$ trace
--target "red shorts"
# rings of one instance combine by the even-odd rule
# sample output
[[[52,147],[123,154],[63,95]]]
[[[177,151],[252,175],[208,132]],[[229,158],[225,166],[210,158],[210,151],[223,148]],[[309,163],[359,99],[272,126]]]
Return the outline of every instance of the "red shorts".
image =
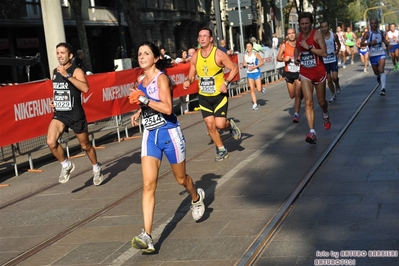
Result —
[[[314,71],[300,71],[300,77],[301,81],[303,79],[311,80],[310,81],[315,84],[321,83],[325,81],[327,77],[327,73],[326,73],[325,69],[319,71],[315,71],[315,69],[311,69]]]

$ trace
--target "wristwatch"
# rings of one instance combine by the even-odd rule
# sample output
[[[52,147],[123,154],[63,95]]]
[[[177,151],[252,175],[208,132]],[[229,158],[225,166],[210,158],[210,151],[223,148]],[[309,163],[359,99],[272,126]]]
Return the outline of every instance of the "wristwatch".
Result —
[[[228,87],[229,86],[231,82],[226,80],[227,81],[224,81],[225,86]]]
[[[314,48],[313,46],[314,45],[309,45],[308,51],[312,51],[310,50]]]
[[[143,104],[146,105],[148,105],[149,101],[150,100],[146,97],[141,95],[138,97],[138,101]]]
[[[68,72],[65,78],[68,79],[73,76],[69,73]]]

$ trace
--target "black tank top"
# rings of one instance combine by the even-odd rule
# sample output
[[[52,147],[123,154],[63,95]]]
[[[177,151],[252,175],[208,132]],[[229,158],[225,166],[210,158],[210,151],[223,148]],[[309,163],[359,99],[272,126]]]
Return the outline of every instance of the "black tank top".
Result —
[[[60,116],[67,116],[74,120],[85,119],[85,115],[84,110],[82,106],[81,99],[81,91],[77,89],[74,85],[54,69],[53,76],[53,93],[55,108],[55,115]],[[72,76],[77,66],[71,65],[66,71]]]

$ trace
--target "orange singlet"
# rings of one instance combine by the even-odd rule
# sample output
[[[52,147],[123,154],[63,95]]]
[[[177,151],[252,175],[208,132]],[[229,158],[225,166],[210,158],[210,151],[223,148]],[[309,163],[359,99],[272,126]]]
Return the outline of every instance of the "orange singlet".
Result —
[[[300,44],[302,41],[302,31],[299,35],[297,42],[297,47],[299,51],[300,55],[301,65],[300,70],[300,74],[301,78],[307,79],[317,84],[323,82],[326,78],[326,72],[322,58],[310,51],[304,49]],[[317,29],[313,29],[310,35],[307,39],[306,42],[310,45],[317,49],[320,49],[320,45],[316,43],[314,39],[314,35]]]
[[[285,44],[285,49],[283,54],[283,58],[286,58],[284,57],[288,56],[292,59],[289,61],[285,62],[285,72],[299,72],[299,66],[296,65],[294,61],[295,61],[295,47],[292,47],[287,41]]]

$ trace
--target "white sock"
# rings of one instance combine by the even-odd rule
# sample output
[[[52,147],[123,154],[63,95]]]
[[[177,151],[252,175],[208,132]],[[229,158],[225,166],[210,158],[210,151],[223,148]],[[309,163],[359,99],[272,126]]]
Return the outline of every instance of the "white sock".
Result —
[[[68,159],[66,159],[62,162],[61,163],[62,167],[64,168],[69,167],[71,163],[70,162]]]
[[[310,129],[310,133],[312,133],[316,134],[315,130],[314,129]]]
[[[95,165],[93,165],[93,171],[99,171],[100,169],[100,167],[98,163]]]
[[[224,146],[224,145],[220,147],[218,147],[219,152],[220,151],[222,151],[226,150]]]
[[[380,75],[381,83],[381,88],[385,88],[386,84],[386,74],[385,73],[381,73]]]
[[[323,118],[328,118],[329,117],[329,113],[328,112],[326,113],[323,112]]]

